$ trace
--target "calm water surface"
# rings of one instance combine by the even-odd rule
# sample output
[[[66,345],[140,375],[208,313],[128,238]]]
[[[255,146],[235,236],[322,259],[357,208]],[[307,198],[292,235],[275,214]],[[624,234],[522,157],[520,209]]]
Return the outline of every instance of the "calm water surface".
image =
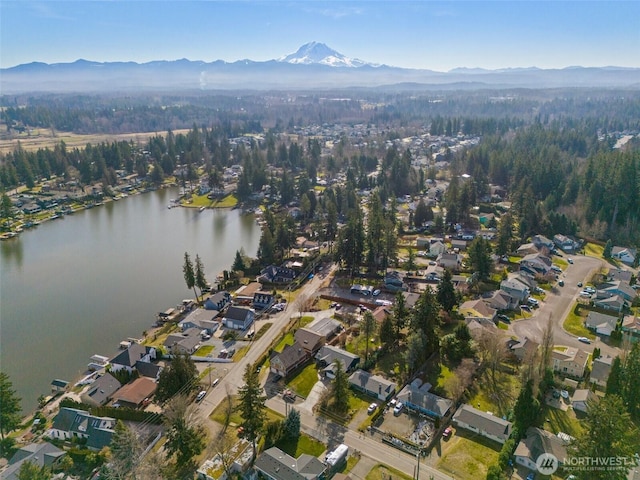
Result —
[[[243,248],[248,255],[256,256],[261,231],[252,216],[242,215],[239,210],[207,210],[200,213],[197,209],[167,208],[170,199],[178,197],[178,189],[167,189],[126,198],[45,223],[32,230],[23,232],[18,238],[0,243],[0,368],[8,374],[22,399],[25,412],[32,410],[39,395],[49,393],[51,380],[58,378],[72,381],[84,372],[90,356],[96,354],[110,356],[116,352],[119,342],[129,337],[137,337],[155,321],[155,314],[194,296],[184,283],[182,269],[184,252],[188,251],[193,259],[199,253],[209,280],[215,279],[216,274],[231,266],[236,250]]]

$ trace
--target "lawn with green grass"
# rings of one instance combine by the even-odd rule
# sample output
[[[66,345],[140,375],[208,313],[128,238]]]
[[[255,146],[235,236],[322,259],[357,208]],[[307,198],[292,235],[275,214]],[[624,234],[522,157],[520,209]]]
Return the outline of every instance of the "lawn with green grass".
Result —
[[[506,415],[513,406],[519,392],[520,385],[517,376],[500,371],[496,372],[496,385],[493,385],[493,381],[489,372],[485,370],[469,390],[470,397],[467,403],[482,411],[489,411],[501,416]]]
[[[293,332],[288,332],[282,339],[274,348],[274,351],[281,353],[285,346],[288,345],[293,345],[295,342],[294,336]]]
[[[583,336],[594,340],[596,335],[584,326],[584,322],[588,313],[587,309],[580,308],[579,304],[574,304],[573,308],[567,316],[563,324],[563,328],[570,333],[577,336]]]
[[[297,394],[306,398],[309,394],[315,384],[318,380],[318,376],[316,367],[314,363],[312,363],[307,366],[289,382],[287,383],[287,387],[295,391]]]
[[[214,346],[210,345],[204,345],[200,347],[199,347],[193,355],[196,356],[206,357],[209,354],[214,350]]]
[[[544,429],[555,434],[563,432],[572,436],[575,437],[582,432],[583,428],[572,408],[565,411],[545,405],[543,411],[544,425]]]
[[[370,470],[370,472],[366,475],[365,480],[412,480],[412,477],[400,471],[390,467],[384,465],[378,464]]]
[[[448,366],[441,363],[437,363],[433,362],[428,365],[426,369],[427,373],[427,381],[432,384],[435,392],[438,393],[445,393],[445,386],[448,380],[453,377],[454,374]]]
[[[471,480],[482,479],[486,477],[488,466],[496,463],[501,446],[497,443],[473,433],[461,429],[457,429],[453,437],[447,442],[442,442],[443,447],[442,456],[437,465],[438,469],[450,474],[456,479]]]
[[[604,246],[589,242],[584,246],[585,255],[594,257],[599,258],[603,258]]]
[[[298,438],[294,439],[286,437],[277,442],[275,446],[294,458],[298,458],[302,454],[307,454],[317,458],[326,450],[326,446],[322,443],[310,437],[305,434],[301,434]]]

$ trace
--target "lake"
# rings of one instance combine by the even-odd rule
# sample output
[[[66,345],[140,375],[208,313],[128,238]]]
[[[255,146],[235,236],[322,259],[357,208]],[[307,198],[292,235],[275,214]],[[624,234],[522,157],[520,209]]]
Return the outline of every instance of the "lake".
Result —
[[[193,291],[186,288],[182,271],[184,252],[188,252],[193,260],[199,253],[209,282],[219,273],[232,265],[236,251],[242,248],[250,256],[256,256],[261,232],[252,215],[243,215],[240,210],[204,210],[181,208],[167,209],[170,200],[178,197],[178,188],[173,188],[132,196],[44,223],[14,239],[0,243],[0,368],[8,374],[22,400],[24,413],[35,409],[38,395],[50,393],[50,383],[55,378],[73,381],[83,373],[92,354],[111,356],[117,351],[119,342],[129,337],[138,337],[154,323],[156,313],[175,306],[186,298],[193,298]]]

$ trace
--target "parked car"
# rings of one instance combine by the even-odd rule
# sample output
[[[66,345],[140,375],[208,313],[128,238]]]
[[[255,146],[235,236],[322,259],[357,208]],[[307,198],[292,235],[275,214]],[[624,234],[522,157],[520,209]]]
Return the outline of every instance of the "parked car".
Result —
[[[367,412],[369,415],[373,414],[373,412],[377,409],[378,405],[375,403],[371,403],[368,408],[367,411]]]
[[[396,416],[400,414],[404,406],[402,402],[397,402],[393,410],[394,415],[396,415]]]
[[[573,264],[574,263],[572,258],[567,258],[567,260],[569,264]]]
[[[202,401],[206,395],[207,392],[204,389],[197,394],[195,401],[198,402]]]
[[[522,305],[520,306],[521,310],[523,310],[529,312],[531,312],[531,307],[527,305]]]
[[[583,282],[578,282],[577,285],[579,287],[583,287]]]
[[[584,288],[584,291],[589,292],[591,294],[592,294],[596,293],[596,289],[594,287],[588,286]]]
[[[564,286],[564,282],[563,280],[559,280],[558,283],[559,286],[562,287]]]
[[[537,307],[539,304],[538,300],[532,297],[530,297],[527,299],[527,303],[532,306]]]
[[[372,293],[373,296],[377,296],[382,292],[378,289],[375,289]]]
[[[511,323],[511,322],[510,318],[506,315],[502,314],[499,314],[497,317],[505,323]]]
[[[591,293],[585,290],[584,290],[580,292],[580,296],[583,297],[587,298],[591,298]]]
[[[451,427],[447,427],[443,432],[442,436],[445,438],[447,438],[451,435],[452,431],[452,429]]]
[[[590,344],[591,342],[591,340],[586,337],[578,337],[578,341],[579,341],[586,344]]]

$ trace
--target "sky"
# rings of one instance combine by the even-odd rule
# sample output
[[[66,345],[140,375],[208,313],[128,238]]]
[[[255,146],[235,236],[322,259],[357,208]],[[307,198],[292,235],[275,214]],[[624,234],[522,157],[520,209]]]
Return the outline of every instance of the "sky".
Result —
[[[270,1],[160,0],[60,1],[0,0],[0,67],[5,68],[34,61],[50,63],[71,62],[81,58],[98,62],[172,60],[184,58],[209,62],[217,60],[234,61],[244,59],[263,61],[285,56],[309,41],[321,42],[349,57],[375,63],[401,67],[446,71],[458,67],[497,69],[522,67],[559,68],[570,66],[609,66],[640,67],[640,0],[588,1],[457,1],[451,2],[391,0],[331,1]]]

